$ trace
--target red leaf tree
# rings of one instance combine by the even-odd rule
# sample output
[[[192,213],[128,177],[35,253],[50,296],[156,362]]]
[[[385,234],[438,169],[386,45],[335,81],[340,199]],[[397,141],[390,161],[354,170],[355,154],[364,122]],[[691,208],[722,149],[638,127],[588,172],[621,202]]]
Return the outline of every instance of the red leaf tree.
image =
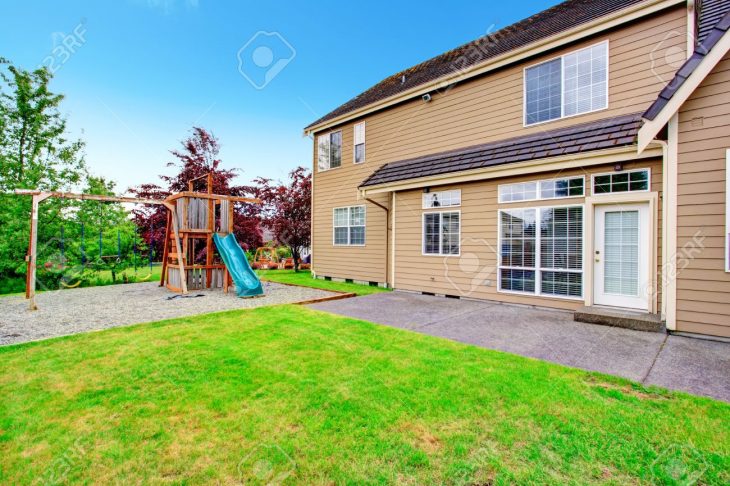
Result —
[[[235,169],[226,169],[222,167],[222,162],[219,158],[220,145],[218,139],[202,127],[193,127],[191,135],[181,142],[182,148],[170,152],[177,160],[167,163],[168,167],[178,168],[176,175],[160,175],[163,185],[145,184],[129,189],[130,193],[137,197],[144,198],[162,199],[172,194],[188,190],[188,182],[209,173],[213,173],[213,192],[219,194],[245,197],[254,195],[257,189],[251,186],[234,185],[233,181],[239,172]],[[257,205],[237,203],[234,207],[234,232],[238,240],[245,249],[255,248],[262,245],[263,236],[261,231],[259,215],[260,209]],[[166,222],[166,208],[159,206],[136,207],[133,213],[142,237],[151,245],[156,255],[161,256]],[[205,178],[195,182],[194,190],[207,191]]]
[[[312,177],[308,170],[303,167],[299,167],[289,173],[289,180],[286,184],[274,182],[270,179],[260,178],[255,179],[256,193],[263,203],[261,215],[264,225],[271,230],[277,243],[287,246],[291,251],[294,262],[295,271],[298,271],[302,253],[310,247],[311,241],[311,187]]]

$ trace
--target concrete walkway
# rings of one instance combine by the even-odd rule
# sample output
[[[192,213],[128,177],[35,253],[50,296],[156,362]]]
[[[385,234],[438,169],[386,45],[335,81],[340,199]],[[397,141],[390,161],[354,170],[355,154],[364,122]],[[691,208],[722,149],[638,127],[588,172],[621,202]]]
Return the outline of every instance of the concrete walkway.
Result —
[[[402,292],[389,292],[349,299],[313,304],[311,308],[480,346],[545,360],[569,366],[620,376],[649,385],[655,385],[711,397],[730,402],[730,343],[703,340],[657,333],[644,332],[573,322],[572,313],[492,303],[434,297]]]

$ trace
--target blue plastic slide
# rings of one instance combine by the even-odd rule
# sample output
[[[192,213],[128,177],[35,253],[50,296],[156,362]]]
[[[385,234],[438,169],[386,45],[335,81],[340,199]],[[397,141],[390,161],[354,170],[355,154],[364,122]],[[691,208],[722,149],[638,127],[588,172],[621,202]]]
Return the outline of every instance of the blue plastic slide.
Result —
[[[250,266],[244,252],[238,243],[234,235],[232,233],[223,238],[216,234],[213,235],[213,239],[226,267],[231,275],[239,297],[253,297],[263,294],[263,289],[260,281]]]

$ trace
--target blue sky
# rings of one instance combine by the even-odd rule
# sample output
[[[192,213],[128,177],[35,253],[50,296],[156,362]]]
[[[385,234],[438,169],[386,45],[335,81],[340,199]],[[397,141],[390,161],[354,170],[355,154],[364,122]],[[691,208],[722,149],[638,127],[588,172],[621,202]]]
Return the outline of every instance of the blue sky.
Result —
[[[388,75],[544,9],[557,1],[546,0],[523,2],[424,1],[418,2],[371,1],[366,3],[181,0],[18,1],[0,0],[4,23],[0,35],[0,55],[29,70],[45,62],[56,70],[52,89],[67,96],[62,106],[73,134],[87,141],[86,156],[93,173],[117,180],[119,189],[145,182],[156,182],[158,173],[168,172],[169,149],[176,148],[194,124],[208,128],[221,140],[224,165],[241,169],[241,183],[258,176],[282,179],[294,166],[311,164],[311,141],[301,135],[303,127]],[[239,50],[244,63],[239,71]],[[278,33],[266,36],[257,32]]]

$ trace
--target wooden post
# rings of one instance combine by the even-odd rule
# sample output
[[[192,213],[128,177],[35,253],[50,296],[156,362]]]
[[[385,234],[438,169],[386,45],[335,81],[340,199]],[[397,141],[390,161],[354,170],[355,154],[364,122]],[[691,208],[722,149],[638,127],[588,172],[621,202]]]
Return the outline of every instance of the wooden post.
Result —
[[[164,240],[162,263],[162,268],[160,282],[160,287],[164,286],[167,279],[167,269],[169,250],[169,245],[171,222],[171,213],[168,209],[167,215],[167,219],[165,232],[164,236],[165,242]]]
[[[213,251],[213,233],[215,230],[215,199],[208,199],[207,203],[208,219],[208,228],[209,232],[206,238],[206,266],[208,267],[206,270],[206,279],[205,288],[211,288],[213,271],[210,267],[212,265],[213,259],[212,253]],[[206,183],[207,181],[207,193],[210,195],[213,191],[213,177],[212,173],[208,173]]]
[[[211,199],[207,203],[208,219],[208,228],[209,232],[206,236],[206,266],[208,267],[206,271],[206,288],[210,288],[212,284],[212,278],[213,272],[210,267],[213,262],[213,236],[215,229],[215,201]]]
[[[228,222],[229,226],[228,231],[229,234],[233,234],[235,225],[234,222],[234,205],[231,199],[228,206],[229,218]],[[228,271],[226,278],[228,282],[229,288],[233,282],[231,274]]]
[[[36,300],[35,302],[36,288],[37,264],[37,239],[38,225],[39,203],[48,198],[49,196],[46,192],[32,196],[31,222],[28,267],[28,272],[26,286],[26,296],[29,300],[29,310],[37,310]]]
[[[31,209],[31,217],[30,222],[29,237],[28,248],[26,256],[26,287],[25,298],[28,299],[30,298],[30,294],[31,264],[31,249],[33,245],[34,231],[34,227],[33,212]]]
[[[171,213],[172,226],[174,234],[176,249],[178,256],[178,261],[181,279],[181,284],[182,294],[188,294],[187,285],[187,279],[183,254],[180,240],[176,207],[174,203],[171,203],[166,205]]]

